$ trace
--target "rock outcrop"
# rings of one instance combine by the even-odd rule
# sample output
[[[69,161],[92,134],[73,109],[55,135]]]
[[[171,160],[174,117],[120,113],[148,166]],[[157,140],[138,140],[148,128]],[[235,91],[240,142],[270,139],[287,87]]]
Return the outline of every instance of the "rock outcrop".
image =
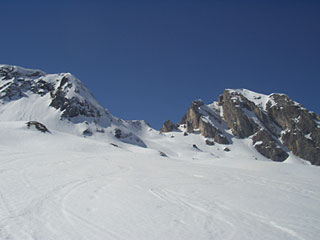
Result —
[[[137,136],[131,132],[126,132],[118,128],[117,127],[114,131],[114,135],[115,137],[123,142],[132,144],[140,146],[145,148],[147,147],[145,143]]]
[[[75,92],[79,92],[79,87],[74,85],[70,79],[68,78],[72,77],[67,75],[66,73],[61,79],[59,84],[52,89],[50,93],[52,100],[50,106],[62,111],[61,117],[69,119],[77,117],[81,115],[82,116],[96,118],[100,118],[102,115],[101,110],[97,109],[97,107],[92,104],[85,99],[82,99],[76,96],[68,97],[68,93],[70,92],[72,88],[75,88]]]
[[[26,124],[29,129],[32,127],[36,127],[34,128],[41,132],[46,133],[46,132],[49,133],[50,133],[50,132],[47,127],[43,124],[39,122],[35,121],[28,121]]]
[[[167,132],[178,131],[178,127],[172,122],[169,120],[167,120],[167,121],[163,123],[162,128],[161,127],[160,132]]]
[[[197,100],[192,103],[187,112],[180,122],[180,128],[184,127],[186,132],[191,133],[200,134],[206,138],[217,143],[224,144],[230,144],[232,138],[238,138],[243,139],[248,138],[252,139],[252,143],[256,150],[264,156],[275,161],[283,161],[287,159],[290,151],[297,156],[306,160],[315,165],[320,165],[320,117],[316,114],[307,110],[302,106],[283,94],[274,94],[268,95],[260,94],[244,89],[235,90],[227,89],[223,94],[218,97],[218,101],[206,106],[201,100]],[[228,129],[231,129],[232,135],[228,135]]]
[[[252,138],[254,146],[258,151],[259,152],[266,157],[275,161],[284,161],[289,155],[281,148],[281,144],[278,143],[278,140],[273,137],[268,131],[264,130],[259,130]]]
[[[222,132],[219,127],[214,124],[215,121],[220,122],[219,118],[216,113],[214,113],[212,109],[208,108],[203,102],[202,100],[193,101],[186,114],[179,123],[185,126],[187,132],[192,133],[198,131],[204,137],[213,139],[216,142],[222,144],[230,144],[228,139]]]
[[[272,120],[280,126],[282,130],[281,139],[284,145],[296,155],[304,159],[309,160],[313,164],[320,165],[320,127],[319,123],[320,117],[316,114],[312,112],[307,111],[303,106],[293,101],[287,96],[283,94],[273,94],[269,96],[273,100],[273,104],[270,102],[267,103],[266,109],[268,113]]]

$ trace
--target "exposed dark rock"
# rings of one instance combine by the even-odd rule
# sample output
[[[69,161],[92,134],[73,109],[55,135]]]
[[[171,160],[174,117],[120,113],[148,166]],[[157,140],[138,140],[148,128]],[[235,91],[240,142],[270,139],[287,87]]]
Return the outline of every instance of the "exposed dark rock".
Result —
[[[197,149],[197,150],[201,151],[197,146],[196,144],[193,144],[193,148]]]
[[[119,128],[115,129],[115,137],[119,139],[122,137],[122,133],[121,129],[117,129]]]
[[[3,77],[4,80],[13,79],[11,78],[29,77],[40,77],[45,75],[45,73],[39,70],[34,70],[26,69],[19,67],[7,65],[3,65],[0,69],[0,77]]]
[[[63,111],[62,115],[62,118],[68,118],[68,119],[76,117],[81,115],[83,116],[97,118],[101,117],[101,114],[98,109],[94,106],[87,102],[87,100],[80,100],[79,98],[75,97],[70,98],[70,99],[66,97],[66,91],[61,90],[61,83],[57,90],[54,90],[50,92],[52,99],[50,106],[60,110]]]
[[[239,91],[234,91],[226,90],[218,99],[218,105],[223,107],[223,111],[224,119],[230,128],[235,136],[242,138],[246,138],[253,135],[253,142],[256,148],[262,155],[275,161],[283,161],[289,156],[283,148],[280,142],[280,136],[284,145],[296,155],[311,162],[313,164],[320,165],[320,130],[317,123],[319,117],[317,114],[308,111],[299,104],[293,101],[287,96],[283,94],[274,94],[270,95],[265,109],[249,100]],[[284,133],[281,137],[281,132],[286,132]]]
[[[186,123],[186,131],[189,133],[193,133],[194,131],[194,130],[191,123],[187,120]]]
[[[235,92],[231,92],[227,90],[225,90],[222,97],[223,101],[223,102],[219,103],[222,105],[224,118],[229,127],[231,128],[234,135],[241,138],[246,138],[254,134],[259,128],[259,126],[251,119],[247,116],[243,110],[244,106],[244,104],[241,100],[241,96],[240,96]]]
[[[189,128],[196,129],[200,128],[199,127],[199,122],[201,115],[199,112],[199,107],[205,104],[201,101],[203,100],[196,100],[191,103],[191,105],[188,110],[187,114],[182,118],[181,123],[183,122],[183,123],[187,124],[187,130],[189,124]],[[184,123],[183,121],[184,119]]]
[[[7,101],[14,100],[16,100],[22,97],[26,97],[26,92],[31,91],[36,94],[38,94],[42,96],[46,94],[52,90],[53,88],[52,84],[46,82],[42,80],[34,81],[30,79],[26,80],[22,78],[13,78],[13,79],[0,87],[1,94],[0,95],[0,99]]]
[[[167,121],[163,123],[162,128],[159,130],[162,132],[167,132],[178,131],[178,129],[176,125],[172,122],[169,120],[167,120]]]
[[[304,159],[309,161],[315,165],[320,165],[320,130],[316,122],[319,117],[317,114],[308,111],[299,104],[293,101],[287,96],[283,94],[272,94],[270,97],[274,103],[269,102],[266,109],[268,113],[272,120],[280,126],[283,131],[285,131],[281,138],[284,144],[296,155]]]
[[[283,150],[278,142],[265,130],[260,130],[252,138],[254,146],[257,150],[259,152],[264,156],[275,161],[284,161],[289,155]]]
[[[220,144],[230,144],[229,139],[228,141],[227,137],[222,134],[218,134],[214,137],[214,141]]]
[[[226,146],[223,150],[226,152],[230,152],[231,150],[227,147]]]
[[[96,132],[101,133],[105,133],[105,130],[102,128],[98,128],[97,127]]]
[[[229,144],[229,142],[227,138],[220,130],[207,120],[204,117],[204,113],[207,118],[211,118],[221,124],[221,119],[217,116],[216,116],[206,109],[202,100],[195,100],[197,101],[193,101],[187,112],[184,116],[180,122],[180,124],[186,125],[185,126],[187,134],[188,133],[200,132],[202,136],[214,139],[217,143],[224,144]]]
[[[168,157],[164,152],[160,151],[159,152],[160,156],[164,157]]]
[[[115,147],[120,147],[116,144],[112,143],[109,144]]]
[[[223,105],[223,95],[220,95],[218,98],[218,105],[221,106]]]
[[[320,166],[320,146],[314,141],[310,139],[305,137],[302,133],[296,130],[290,130],[288,131],[282,135],[282,139],[283,141],[290,150],[296,155],[304,159],[310,161],[312,164]]]
[[[185,131],[183,135],[185,136],[188,136],[188,133],[186,132]]]
[[[87,136],[92,136],[93,134],[90,129],[87,129],[83,131],[82,135]]]
[[[135,144],[142,147],[147,147],[145,143],[137,136],[131,132],[125,132],[118,128],[117,127],[114,131],[114,136],[123,142],[133,144]]]
[[[211,146],[215,145],[214,141],[211,141],[207,139],[206,138],[205,143],[210,146]]]
[[[46,133],[46,132],[50,133],[50,132],[45,125],[39,122],[35,121],[30,121],[26,123],[27,127],[29,128],[33,126],[38,130],[41,132]]]
[[[227,138],[221,132],[221,131],[208,122],[206,121],[201,117],[199,121],[199,127],[201,135],[205,136],[203,137],[213,138],[215,142],[222,144],[229,144],[229,142]]]

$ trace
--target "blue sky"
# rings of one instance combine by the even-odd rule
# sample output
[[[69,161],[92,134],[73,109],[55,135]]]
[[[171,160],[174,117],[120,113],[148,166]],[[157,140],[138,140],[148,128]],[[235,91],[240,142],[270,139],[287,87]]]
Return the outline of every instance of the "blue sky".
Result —
[[[201,98],[207,103],[214,101],[225,88],[244,88],[263,93],[281,92],[285,93],[311,110],[320,114],[320,1],[296,0],[264,0],[245,0],[177,1],[173,0],[151,1],[97,1],[93,0],[79,1],[16,1],[1,2],[1,33],[0,42],[1,46],[0,63],[41,69],[49,73],[70,72],[77,76],[91,91],[102,105],[110,110],[115,116],[126,119],[144,119],[157,129],[166,120],[179,121],[193,100]]]

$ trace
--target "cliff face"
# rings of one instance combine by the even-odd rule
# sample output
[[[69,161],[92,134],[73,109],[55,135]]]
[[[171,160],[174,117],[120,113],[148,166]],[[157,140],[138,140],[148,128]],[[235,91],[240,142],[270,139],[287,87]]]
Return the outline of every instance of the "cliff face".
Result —
[[[179,128],[190,133],[198,133],[207,138],[221,144],[232,144],[232,138],[252,139],[252,143],[255,149],[264,156],[275,161],[283,161],[288,158],[290,152],[297,156],[306,160],[315,165],[320,165],[320,117],[316,114],[307,110],[284,94],[274,94],[268,95],[260,94],[244,89],[236,90],[226,89],[223,94],[218,97],[218,101],[206,106],[201,100],[194,101],[181,121]]]

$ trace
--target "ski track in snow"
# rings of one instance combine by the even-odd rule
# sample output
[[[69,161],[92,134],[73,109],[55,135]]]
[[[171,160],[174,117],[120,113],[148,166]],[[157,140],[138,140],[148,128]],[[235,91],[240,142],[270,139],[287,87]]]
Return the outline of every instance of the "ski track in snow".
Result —
[[[219,152],[215,152],[216,157],[201,160],[201,155],[193,155],[185,159],[189,152],[179,152],[180,158],[164,158],[159,156],[158,152],[125,145],[120,148],[115,148],[106,143],[94,143],[84,138],[57,134],[38,140],[18,130],[12,126],[13,135],[0,136],[0,240],[101,240],[140,240],[163,239],[186,240],[231,239],[251,240],[255,239],[278,240],[318,240],[320,235],[320,189],[319,184],[320,176],[318,167],[295,164],[283,164],[237,158],[233,151],[226,156]],[[21,149],[6,143],[19,137],[31,143]],[[65,141],[57,146],[56,141]],[[46,147],[34,148],[42,145]],[[199,160],[192,160],[195,156]]]

